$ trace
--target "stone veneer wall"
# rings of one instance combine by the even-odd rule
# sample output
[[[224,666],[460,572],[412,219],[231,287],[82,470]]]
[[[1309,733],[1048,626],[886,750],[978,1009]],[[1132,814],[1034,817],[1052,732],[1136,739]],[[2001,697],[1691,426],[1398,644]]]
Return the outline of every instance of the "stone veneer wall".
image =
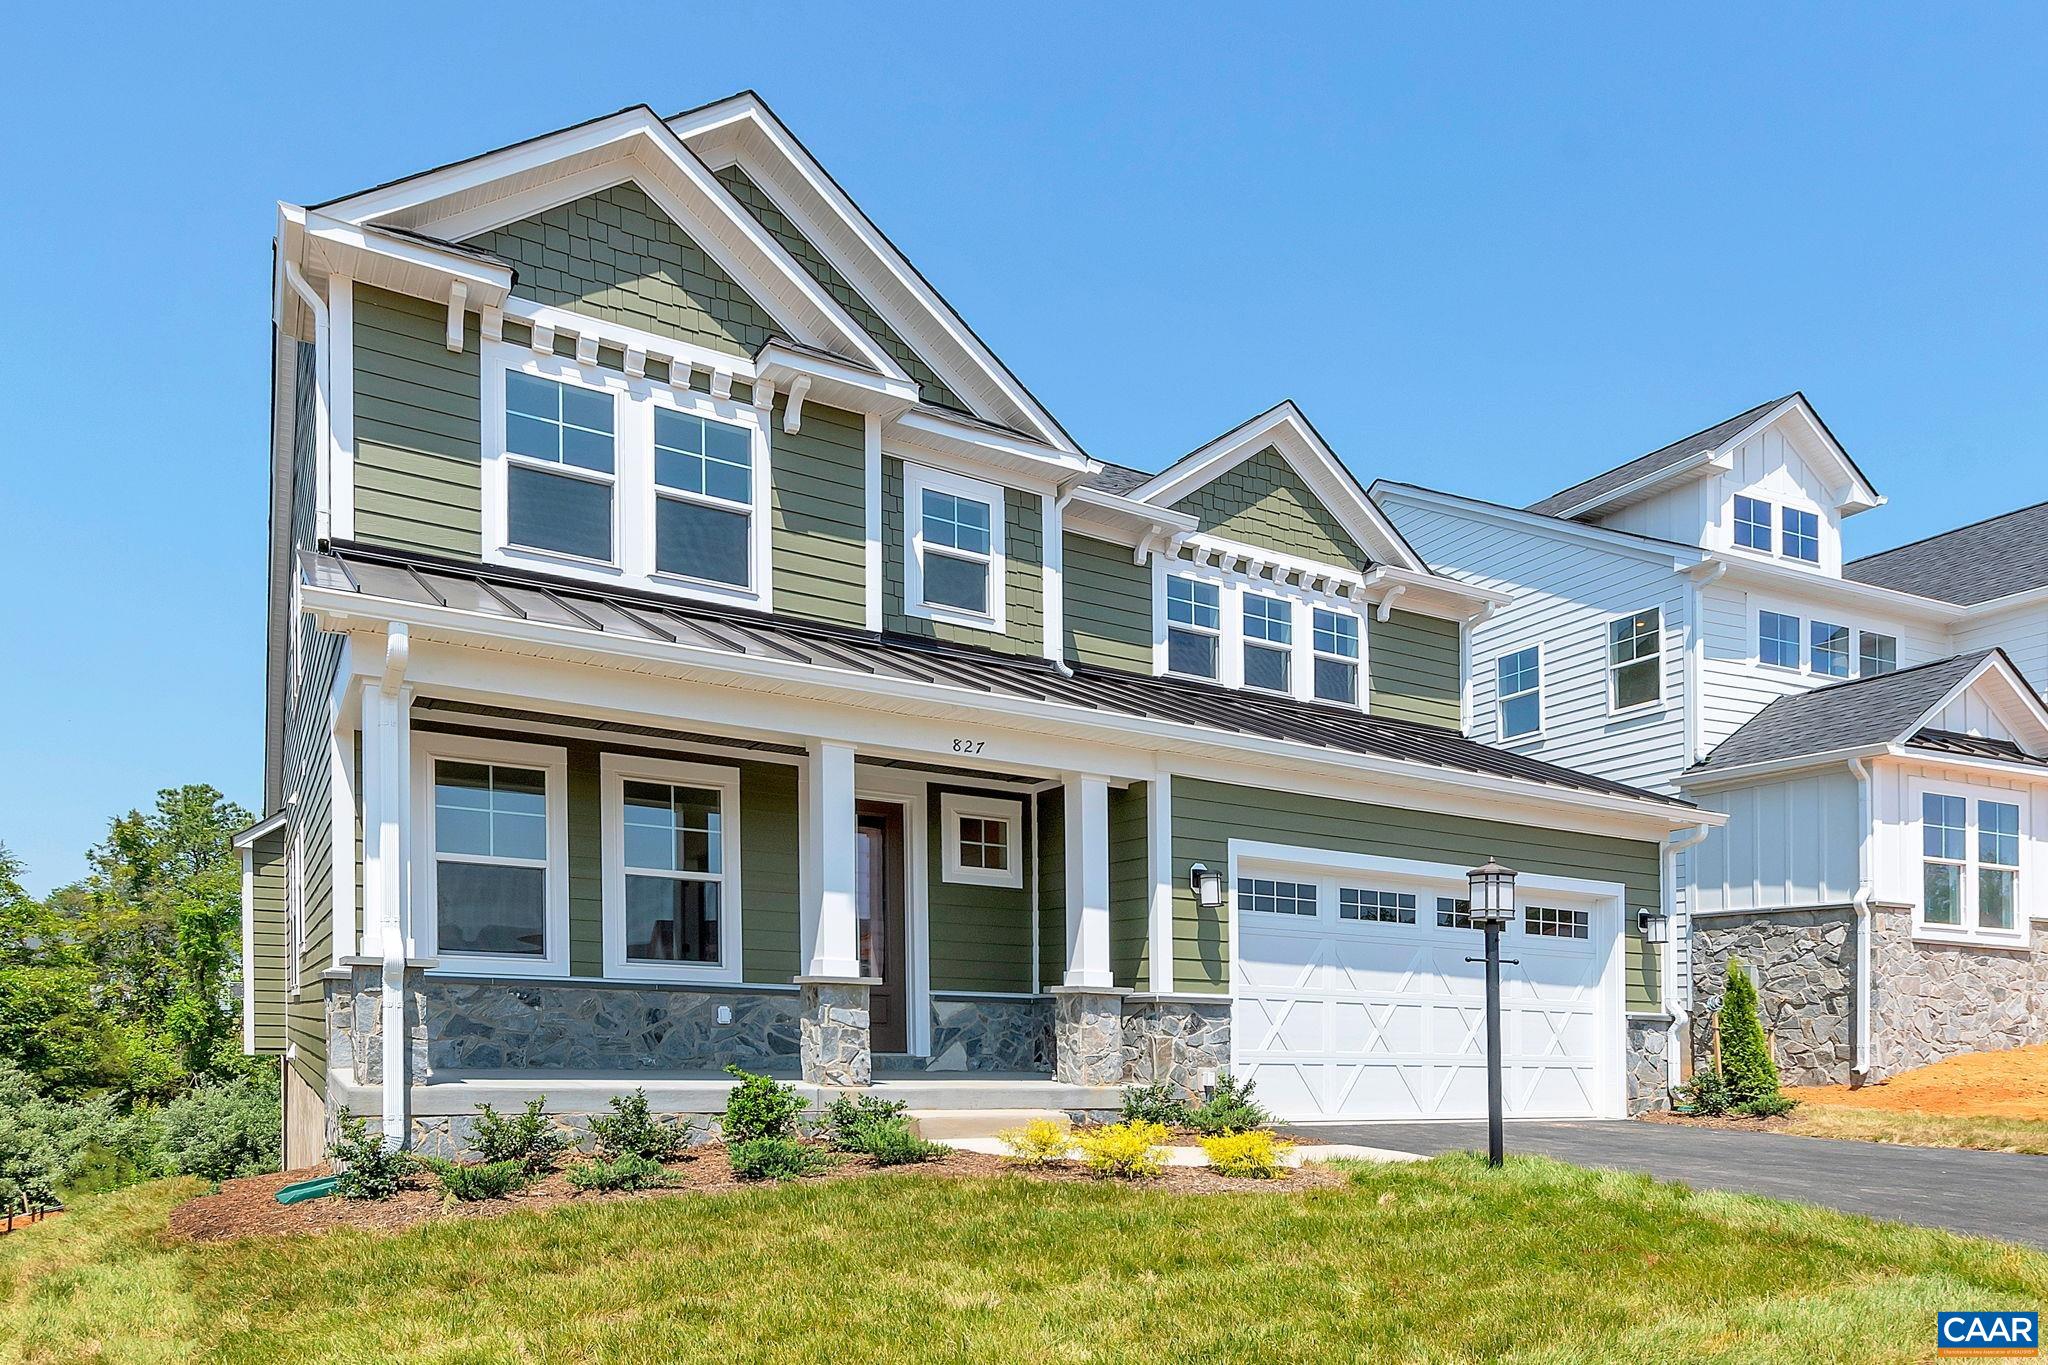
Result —
[[[1050,997],[1008,999],[935,997],[932,1001],[932,1027],[929,1071],[1049,1072],[1053,1065],[1054,1008]]]
[[[1966,1052],[2022,1046],[2048,1040],[2048,926],[2031,922],[2028,946],[2007,948],[1915,942],[1912,937],[1912,912],[1909,908],[1880,906],[1873,909],[1872,1080]]]
[[[1692,925],[1692,958],[1694,975],[1693,1056],[1704,1067],[1712,1055],[1711,1018],[1725,996],[1726,964],[1731,956],[1741,961],[1757,983],[1761,1015],[1786,1085],[1847,1083],[1854,1058],[1855,913],[1851,908],[1695,916]]]
[[[1169,1082],[1194,1095],[1203,1089],[1203,1071],[1228,1071],[1231,1058],[1231,1006],[1228,997],[1198,1000],[1133,996],[1125,999],[1122,1023],[1123,1070],[1125,1083],[1136,1085]]]
[[[1670,1103],[1667,1055],[1670,1039],[1668,1018],[1660,1017],[1629,1018],[1626,1031],[1626,1112],[1631,1116],[1668,1108]]]

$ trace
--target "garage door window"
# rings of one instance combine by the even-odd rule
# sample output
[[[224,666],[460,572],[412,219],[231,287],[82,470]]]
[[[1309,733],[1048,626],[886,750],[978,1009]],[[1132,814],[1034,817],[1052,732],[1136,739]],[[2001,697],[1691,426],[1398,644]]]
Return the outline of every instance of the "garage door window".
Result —
[[[1588,911],[1531,905],[1526,908],[1524,915],[1525,932],[1531,936],[1579,939],[1589,939],[1590,917]]]
[[[1461,898],[1437,897],[1436,902],[1436,923],[1439,928],[1473,929],[1468,900]]]
[[[1250,878],[1241,878],[1238,883],[1239,909],[1253,913],[1292,915],[1314,917],[1317,913],[1317,887],[1311,883]]]
[[[1412,924],[1416,922],[1416,896],[1411,893],[1399,893],[1342,886],[1339,890],[1339,911],[1341,919],[1387,923]]]

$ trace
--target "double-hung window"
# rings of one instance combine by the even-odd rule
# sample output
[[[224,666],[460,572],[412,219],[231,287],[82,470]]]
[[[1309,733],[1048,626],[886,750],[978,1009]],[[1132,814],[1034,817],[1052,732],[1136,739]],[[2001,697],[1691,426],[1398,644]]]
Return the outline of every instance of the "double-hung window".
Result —
[[[1850,630],[1846,627],[1816,620],[1809,621],[1810,643],[1810,668],[1815,674],[1844,679],[1850,675]]]
[[[1758,658],[1762,664],[1778,667],[1796,669],[1800,667],[1800,618],[1763,609],[1759,614]]]
[[[1928,791],[1921,795],[1922,893],[1920,925],[1938,933],[1984,933],[1995,936],[2014,935],[2019,927],[2018,894],[2021,844],[2020,808],[2016,803],[1970,797],[1960,793]]]
[[[1321,700],[1355,704],[1358,700],[1358,663],[1360,648],[1359,618],[1348,613],[1318,607],[1313,610],[1312,627],[1314,654],[1314,695]]]
[[[1497,691],[1498,731],[1502,739],[1515,739],[1539,733],[1542,727],[1542,706],[1540,676],[1540,646],[1532,646],[1501,657],[1497,662]]]
[[[1782,544],[1784,557],[1810,562],[1817,562],[1819,558],[1819,519],[1816,513],[1785,506],[1782,511]]]
[[[1976,804],[1978,820],[1977,920],[1978,928],[2006,931],[2015,929],[2019,862],[2019,809],[2017,804],[1980,800]]]
[[[1609,709],[1618,712],[1656,704],[1662,700],[1662,641],[1661,608],[1652,608],[1610,621],[1608,631]]]
[[[735,768],[607,753],[601,763],[603,844],[604,952],[606,975],[629,979],[737,979],[740,912],[738,778]]]
[[[906,465],[905,507],[911,520],[908,540],[906,608],[911,615],[998,631],[1003,628],[1004,602],[1003,490],[996,486],[919,466]]]
[[[1768,553],[1773,549],[1772,506],[1770,502],[1737,494],[1734,500],[1734,540],[1736,545]]]
[[[1893,636],[1870,632],[1859,632],[1858,676],[1873,677],[1897,671],[1897,640]]]
[[[1248,591],[1243,594],[1243,681],[1246,686],[1282,692],[1290,691],[1290,660],[1292,652],[1292,604],[1287,600]]]
[[[1221,621],[1220,590],[1218,584],[1182,575],[1170,575],[1166,582],[1167,618],[1167,668],[1169,672],[1213,680],[1217,675]]]
[[[654,478],[654,559],[656,572],[743,588],[751,585],[755,494],[752,435],[749,429],[658,405],[653,412]]]
[[[415,808],[420,815],[424,904],[431,907],[431,921],[421,926],[422,947],[444,967],[504,974],[557,975],[567,973],[567,889],[565,789],[566,759],[558,748],[428,733],[415,734]]]
[[[548,379],[514,370],[505,375],[506,535],[511,545],[605,563],[614,561],[614,503],[617,453],[615,403],[611,392]]]

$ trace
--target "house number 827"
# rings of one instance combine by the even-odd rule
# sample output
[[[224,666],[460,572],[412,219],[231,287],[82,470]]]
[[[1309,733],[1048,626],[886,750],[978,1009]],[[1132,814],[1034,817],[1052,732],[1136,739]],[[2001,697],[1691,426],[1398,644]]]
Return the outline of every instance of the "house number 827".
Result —
[[[952,752],[960,754],[981,754],[987,741],[978,739],[958,738],[952,738],[951,743]]]

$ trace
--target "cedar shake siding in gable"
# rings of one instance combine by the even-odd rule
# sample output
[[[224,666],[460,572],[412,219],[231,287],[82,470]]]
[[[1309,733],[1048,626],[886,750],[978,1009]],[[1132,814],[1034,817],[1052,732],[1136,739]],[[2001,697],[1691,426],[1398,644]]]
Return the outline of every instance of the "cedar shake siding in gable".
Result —
[[[1347,802],[1277,790],[1257,789],[1180,777],[1172,788],[1172,865],[1227,867],[1229,840],[1253,840],[1335,852],[1473,866],[1492,856],[1524,873],[1618,882],[1625,886],[1626,1008],[1633,1013],[1656,1010],[1661,1002],[1657,949],[1644,943],[1635,925],[1635,909],[1661,905],[1661,860],[1658,844],[1402,808]],[[1227,992],[1228,988],[1225,910],[1199,910],[1185,883],[1175,880],[1173,926],[1176,992]]]
[[[481,555],[480,346],[476,316],[466,318],[463,352],[450,352],[444,344],[448,310],[442,305],[358,284],[353,291],[356,540],[473,559]]]
[[[742,357],[753,355],[770,336],[780,331],[771,315],[755,301],[637,186],[628,181],[471,239],[468,244],[503,257],[518,267],[513,295]]]
[[[1173,505],[1173,510],[1198,517],[1200,531],[1249,545],[1273,550],[1322,563],[1365,569],[1371,560],[1277,450],[1269,447],[1206,483]]]
[[[786,403],[778,396],[775,419],[771,424],[773,503],[772,544],[774,605],[779,612],[857,628],[865,626],[865,419],[860,415],[806,402],[799,433],[785,433],[782,418]]]
[[[1369,708],[1372,714],[1457,729],[1462,725],[1462,695],[1460,629],[1459,623],[1395,609],[1384,623],[1372,612],[1368,620],[1370,689]]]
[[[921,401],[957,411],[969,411],[925,362],[864,299],[849,281],[806,239],[737,163],[715,173],[721,184],[876,343],[880,345],[918,384]]]
[[[249,850],[251,875],[251,960],[243,966],[253,993],[253,1052],[280,1053],[286,1045],[287,983],[287,836],[281,828],[254,841]]]
[[[1007,654],[1039,655],[1043,650],[1042,545],[1042,498],[1016,489],[1005,489],[1005,619],[1002,633],[910,616],[905,609],[905,552],[904,463],[899,457],[883,456],[883,525],[884,627],[887,631],[950,643],[975,645]]]
[[[1064,535],[1064,652],[1068,660],[1150,674],[1153,663],[1151,572],[1148,566],[1135,563],[1130,548],[1071,533]]]

